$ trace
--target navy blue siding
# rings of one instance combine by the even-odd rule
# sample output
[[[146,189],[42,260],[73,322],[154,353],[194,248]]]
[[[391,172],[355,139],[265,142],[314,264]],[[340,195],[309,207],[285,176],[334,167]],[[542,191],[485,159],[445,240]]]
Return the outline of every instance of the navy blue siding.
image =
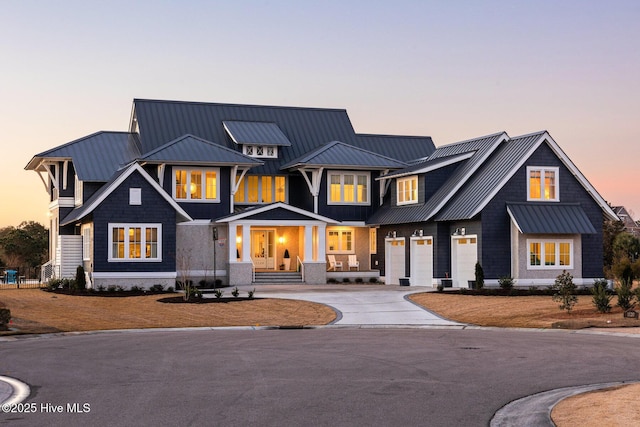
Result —
[[[375,172],[370,172],[370,189],[369,196],[370,200],[368,205],[330,205],[327,203],[328,197],[328,178],[327,171],[324,171],[323,174],[318,199],[318,214],[343,221],[364,221],[372,215],[379,203],[379,181],[375,181]]]
[[[94,272],[175,272],[176,211],[138,172],[134,172],[93,211],[94,229]],[[162,262],[108,262],[108,223],[162,223]],[[129,205],[129,188],[142,188],[142,205],[136,206]]]

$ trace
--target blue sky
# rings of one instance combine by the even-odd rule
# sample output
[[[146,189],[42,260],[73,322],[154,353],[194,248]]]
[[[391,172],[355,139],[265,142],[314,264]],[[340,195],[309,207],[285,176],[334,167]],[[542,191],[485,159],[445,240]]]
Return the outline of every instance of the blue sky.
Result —
[[[22,170],[32,155],[99,130],[126,130],[133,98],[346,108],[357,132],[432,136],[437,146],[504,130],[512,136],[546,129],[609,203],[625,205],[640,215],[640,200],[634,163],[640,156],[637,140],[640,135],[640,24],[640,2],[634,1],[317,1],[55,1],[5,0],[0,3],[0,55],[0,142],[6,162],[0,173],[0,227],[26,220],[46,221],[47,195],[36,173]]]

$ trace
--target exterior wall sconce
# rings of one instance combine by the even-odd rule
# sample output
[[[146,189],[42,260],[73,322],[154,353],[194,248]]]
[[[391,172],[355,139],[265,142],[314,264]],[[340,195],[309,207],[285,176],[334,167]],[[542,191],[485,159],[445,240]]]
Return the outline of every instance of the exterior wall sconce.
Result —
[[[242,242],[242,238],[241,236],[237,236],[236,238],[236,242],[237,244],[241,244]]]
[[[285,240],[286,239],[282,236],[281,235],[278,239],[278,241],[280,244],[284,244]]]

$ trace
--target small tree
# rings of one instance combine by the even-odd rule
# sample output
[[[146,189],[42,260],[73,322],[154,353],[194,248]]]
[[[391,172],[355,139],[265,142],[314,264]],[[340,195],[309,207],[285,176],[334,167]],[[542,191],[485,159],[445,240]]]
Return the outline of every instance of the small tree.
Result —
[[[85,290],[86,288],[86,278],[84,269],[82,266],[78,266],[76,270],[75,284],[77,290]]]
[[[599,313],[609,313],[612,307],[610,303],[612,297],[607,291],[607,282],[605,279],[595,280],[594,285],[591,289],[593,303]]]
[[[618,287],[616,287],[617,301],[617,305],[625,311],[633,309],[635,306],[634,297],[634,293],[632,289],[634,278],[634,273],[631,265],[626,265],[622,271],[620,275],[620,282]]]
[[[575,294],[576,287],[573,281],[573,276],[565,270],[559,275],[558,275],[552,288],[554,292],[552,299],[555,302],[560,302],[559,308],[562,310],[566,310],[569,314],[576,303],[577,305],[577,297]]]
[[[484,285],[484,272],[482,267],[480,263],[476,261],[475,268],[475,275],[476,289],[482,289]]]

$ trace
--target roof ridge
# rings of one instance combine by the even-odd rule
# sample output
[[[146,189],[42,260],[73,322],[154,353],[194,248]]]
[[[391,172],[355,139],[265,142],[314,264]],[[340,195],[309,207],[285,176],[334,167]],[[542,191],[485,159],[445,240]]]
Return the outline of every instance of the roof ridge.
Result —
[[[355,133],[356,136],[373,137],[383,137],[390,138],[388,137],[397,138],[402,138],[421,139],[428,138],[432,139],[432,137],[427,135],[423,136],[417,135],[408,135],[386,134],[381,134],[361,133]]]
[[[509,137],[510,140],[513,140],[525,138],[537,135],[541,135],[549,132],[546,130],[542,130],[538,131],[525,134],[512,137]]]
[[[145,102],[158,103],[177,104],[200,105],[216,106],[237,107],[264,108],[278,109],[299,110],[327,111],[342,112],[346,112],[346,108],[335,108],[313,107],[285,106],[269,105],[251,104],[229,103],[222,103],[199,101],[190,101],[168,100],[155,99],[133,98],[134,105],[137,102]]]
[[[495,133],[482,136],[461,141],[451,143],[442,145],[443,146],[436,147],[436,151],[437,150],[441,148],[449,147],[457,145],[464,144],[492,137],[496,137],[503,134],[507,135],[507,138],[511,139],[507,133],[506,131],[501,131]]]

